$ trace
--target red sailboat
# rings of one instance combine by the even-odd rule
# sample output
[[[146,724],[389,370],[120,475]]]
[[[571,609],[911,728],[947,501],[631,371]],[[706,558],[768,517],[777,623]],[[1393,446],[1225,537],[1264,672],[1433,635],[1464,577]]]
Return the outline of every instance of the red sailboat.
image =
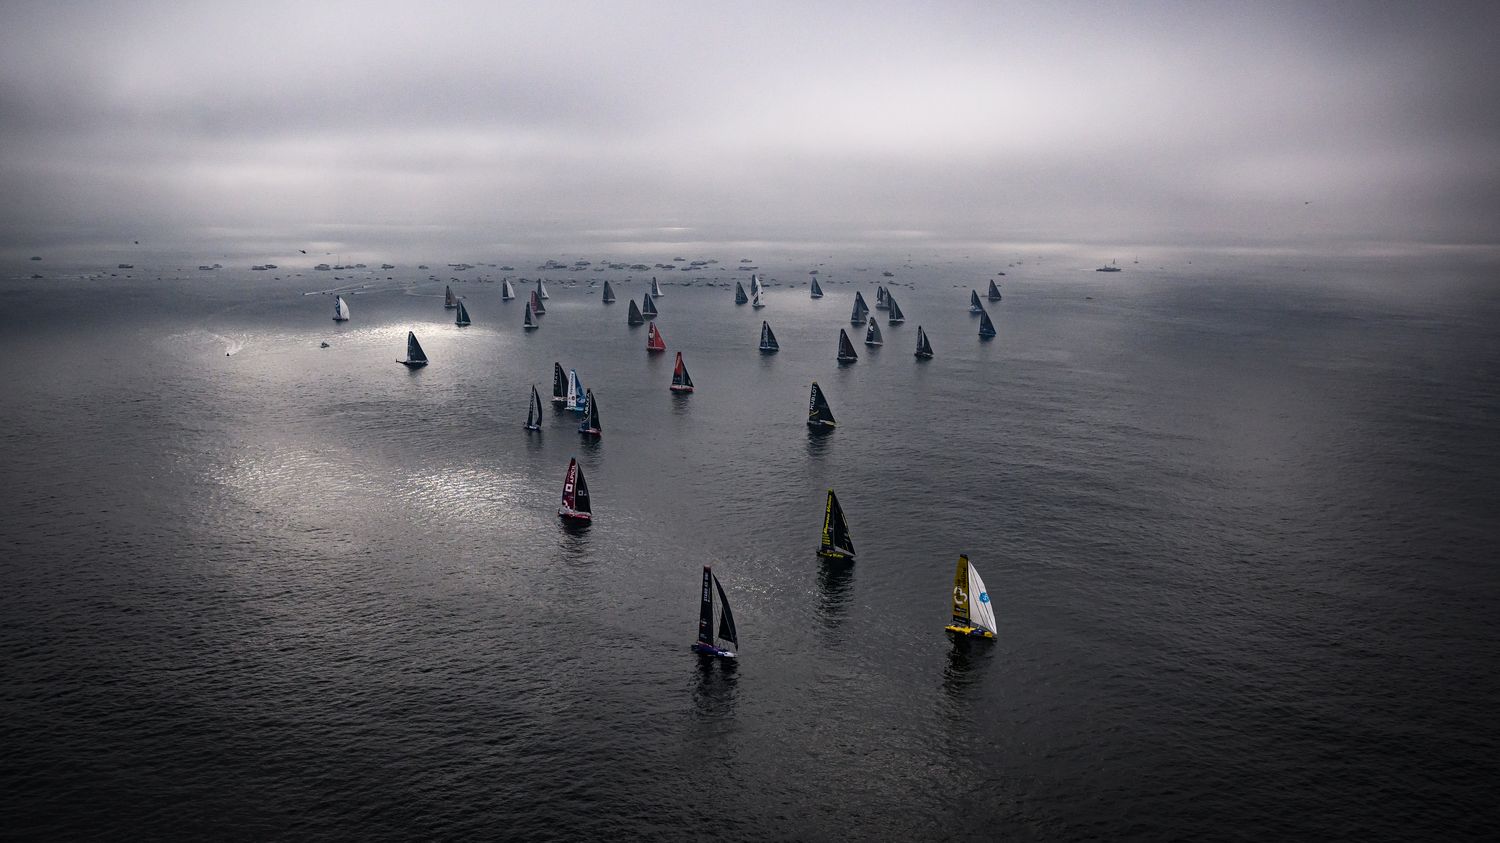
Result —
[[[690,393],[694,391],[693,383],[683,360],[682,353],[677,351],[672,382],[670,387],[671,391],[679,393]]]
[[[575,458],[571,458],[567,471],[560,506],[558,513],[565,520],[584,523],[591,522],[591,506],[589,493],[583,473]]]
[[[649,324],[646,348],[648,352],[664,352],[666,348],[663,337],[655,325],[654,321]]]

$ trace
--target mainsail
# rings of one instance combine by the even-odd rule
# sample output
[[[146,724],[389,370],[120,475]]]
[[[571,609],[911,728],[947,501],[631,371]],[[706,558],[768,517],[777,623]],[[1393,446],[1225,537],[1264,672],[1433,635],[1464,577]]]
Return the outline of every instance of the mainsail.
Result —
[[[587,393],[575,369],[570,369],[565,409],[572,410],[576,412],[583,413],[587,411]]]
[[[852,325],[863,325],[869,313],[869,309],[864,300],[860,292],[856,290],[856,296],[850,319]]]
[[[868,346],[878,346],[883,345],[883,341],[881,332],[875,317],[870,316],[864,342]]]
[[[445,294],[444,305],[445,309],[454,309],[457,305],[457,299],[454,295],[449,285],[445,285]]]
[[[457,306],[455,324],[458,326],[467,326],[471,324],[471,320],[464,304],[460,301]]]
[[[814,277],[811,282],[810,287],[810,297],[815,299],[823,297],[823,292],[816,277]]]
[[[809,408],[808,426],[814,428],[834,428],[836,424],[828,402],[818,384],[814,380],[811,389]]]
[[[564,403],[567,399],[568,377],[559,362],[554,362],[554,376],[552,392],[552,401],[555,403]]]
[[[629,305],[628,324],[632,326],[644,324],[645,320],[640,309],[637,305],[634,300],[631,300]]]
[[[736,281],[735,303],[738,305],[746,304],[749,300],[741,282]]]
[[[779,351],[779,345],[767,321],[763,321],[762,330],[760,339],[759,350],[764,353],[773,353]]]
[[[539,430],[542,417],[542,407],[539,395],[535,385],[532,385],[528,408],[528,417],[525,427],[529,430]]]
[[[579,426],[579,432],[586,435],[599,436],[602,432],[602,427],[599,418],[597,403],[590,388],[586,393],[585,399],[586,409],[583,419]]]
[[[998,301],[1002,299],[1001,293],[995,281],[990,279],[987,295],[990,301]]]
[[[983,309],[977,290],[971,290],[971,298],[969,308],[969,312],[975,314],[982,313],[984,309]]]
[[[646,346],[647,352],[664,352],[666,349],[663,336],[652,321],[649,326]]]
[[[416,367],[428,365],[428,359],[416,338],[414,332],[408,331],[407,354],[407,359],[398,361],[410,367]]]
[[[997,625],[991,600],[986,588],[975,567],[969,563],[967,555],[960,555],[957,565],[952,596],[952,613],[953,623],[948,626],[948,630],[978,637],[993,638]]]
[[[697,640],[692,649],[697,653],[735,659],[736,653],[720,645],[719,641],[737,647],[737,632],[728,600],[721,583],[712,573],[710,566],[704,566],[700,602],[700,613]],[[715,595],[719,606],[717,630],[715,624]]]
[[[981,309],[981,319],[979,331],[980,338],[991,338],[997,335],[995,327],[988,313]]]
[[[341,296],[336,296],[335,302],[334,313],[332,319],[337,322],[345,321],[349,321],[350,317],[350,311],[346,302]]]
[[[915,356],[924,359],[929,359],[933,357],[933,352],[929,340],[922,327],[919,325],[918,330]]]
[[[646,292],[643,296],[640,312],[646,316],[653,318],[658,315],[658,311],[650,292]]]
[[[677,351],[672,381],[670,389],[675,392],[694,392],[694,385],[683,360],[682,353]]]
[[[838,362],[842,364],[855,362],[858,358],[857,354],[845,330],[841,328],[840,332],[839,345],[837,357]]]
[[[602,301],[605,303],[613,303],[617,300],[615,294],[608,280],[605,280],[602,296]]]
[[[855,551],[843,511],[833,490],[829,489],[825,507],[825,516],[818,555],[830,559],[852,559],[855,555]]]
[[[896,325],[904,322],[904,315],[901,310],[893,295],[887,292],[888,318],[888,324],[892,325]]]
[[[571,458],[565,479],[559,512],[562,517],[585,521],[591,520],[591,506],[589,493],[583,473],[575,458]]]

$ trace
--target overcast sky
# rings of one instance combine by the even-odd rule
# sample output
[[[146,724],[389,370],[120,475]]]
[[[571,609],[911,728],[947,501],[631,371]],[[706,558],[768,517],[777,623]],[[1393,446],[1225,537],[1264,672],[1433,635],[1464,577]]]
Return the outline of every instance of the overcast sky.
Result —
[[[384,253],[441,248],[497,254],[558,248],[653,249],[684,243],[958,244],[1060,242],[1119,244],[1309,245],[1352,242],[1495,243],[1500,193],[1500,3],[1212,2],[1068,3],[693,2],[383,3],[0,3],[0,244],[8,251],[125,242],[282,253],[289,242]]]

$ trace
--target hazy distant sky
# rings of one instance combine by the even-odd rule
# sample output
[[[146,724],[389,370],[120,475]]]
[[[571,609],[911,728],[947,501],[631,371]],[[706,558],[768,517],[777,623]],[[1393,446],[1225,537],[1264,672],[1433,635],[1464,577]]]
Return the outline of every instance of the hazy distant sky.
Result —
[[[7,253],[142,240],[163,245],[283,252],[288,244],[394,253],[438,247],[488,254],[566,246],[627,250],[701,241],[863,244],[1055,241],[1130,244],[1494,243],[1500,230],[1500,3],[1236,2],[994,3],[797,2],[277,3],[0,3],[0,245]]]

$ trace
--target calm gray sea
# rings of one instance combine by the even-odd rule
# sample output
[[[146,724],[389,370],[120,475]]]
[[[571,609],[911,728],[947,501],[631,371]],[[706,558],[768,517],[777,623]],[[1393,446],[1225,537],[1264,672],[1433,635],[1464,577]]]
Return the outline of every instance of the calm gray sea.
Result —
[[[0,708],[0,804],[6,837],[61,838],[991,839],[1478,838],[1496,829],[1500,453],[1500,289],[1494,268],[1232,256],[1102,274],[1080,261],[821,263],[824,300],[808,298],[809,262],[766,262],[767,308],[734,305],[735,255],[701,273],[659,272],[665,355],[649,356],[625,313],[650,273],[552,271],[541,330],[522,332],[522,301],[501,302],[499,277],[536,279],[536,261],[464,271],[251,272],[138,262],[134,271],[18,264],[0,282]],[[966,552],[987,580],[1002,629],[994,643],[955,644],[944,632],[955,559]],[[549,402],[541,433],[522,429],[531,384],[548,393],[554,360],[576,369],[598,398],[605,435],[591,443]],[[743,657],[732,667],[693,656],[701,565],[712,563],[734,605]],[[908,319],[870,350],[848,320],[853,295],[889,283]],[[852,568],[827,567],[814,556],[827,488],[837,488],[860,553]],[[586,532],[563,530],[555,510],[569,457],[581,460],[597,518]],[[1000,336],[982,344],[966,302],[1000,269],[1004,301],[989,305]],[[811,438],[803,421],[811,381],[824,386],[840,428]],[[683,350],[698,390],[686,398],[668,392],[673,352]],[[414,372],[395,363],[413,329],[433,362]],[[457,329],[440,296],[450,276],[474,323]],[[840,369],[834,359],[841,326],[856,340],[860,362]],[[352,322],[331,322],[331,288],[346,287]],[[783,351],[756,353],[761,319],[771,321]],[[912,358],[918,324],[930,333],[936,359]],[[600,303],[606,277],[622,300]]]

